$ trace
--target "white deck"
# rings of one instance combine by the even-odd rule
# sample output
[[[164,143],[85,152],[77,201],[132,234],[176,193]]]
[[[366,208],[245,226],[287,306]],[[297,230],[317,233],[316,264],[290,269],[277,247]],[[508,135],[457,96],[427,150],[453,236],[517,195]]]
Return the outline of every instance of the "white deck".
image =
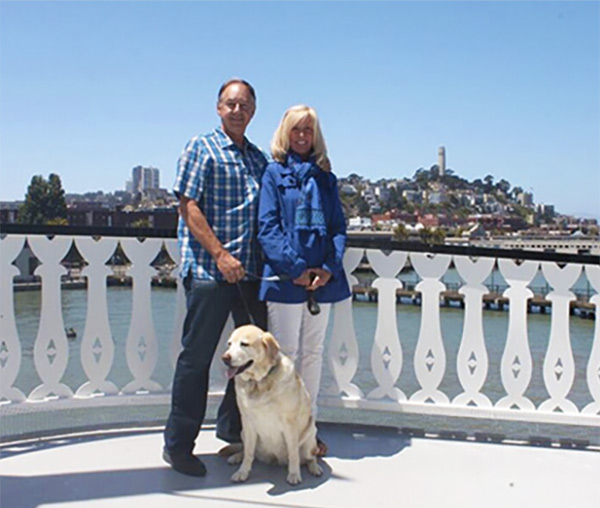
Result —
[[[68,507],[85,508],[180,508],[184,507],[231,508],[251,507],[370,508],[501,507],[554,508],[597,508],[600,504],[598,481],[600,473],[600,452],[590,451],[406,437],[392,429],[343,425],[324,425],[319,432],[330,447],[330,454],[324,461],[324,476],[312,478],[303,467],[303,483],[294,487],[287,485],[283,468],[256,463],[247,484],[232,484],[229,479],[234,469],[215,453],[224,444],[216,439],[212,428],[201,431],[196,450],[208,467],[210,473],[204,478],[187,477],[172,471],[161,459],[162,435],[160,430],[89,435],[1,446],[0,463],[0,507],[5,508]]]

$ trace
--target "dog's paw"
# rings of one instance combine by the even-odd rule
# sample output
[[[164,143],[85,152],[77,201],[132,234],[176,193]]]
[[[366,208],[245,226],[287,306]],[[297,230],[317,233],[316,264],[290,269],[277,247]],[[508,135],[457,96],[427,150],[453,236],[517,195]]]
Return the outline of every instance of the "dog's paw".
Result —
[[[241,463],[243,459],[243,452],[239,452],[237,453],[232,454],[234,455],[229,456],[227,460],[228,464],[233,465],[237,465]]]
[[[298,472],[290,472],[287,477],[287,482],[292,485],[296,485],[302,482],[301,474]]]
[[[231,481],[237,483],[243,482],[247,480],[249,475],[249,471],[242,468],[241,467],[238,471],[231,476]]]
[[[313,475],[314,476],[320,476],[323,474],[323,470],[319,464],[315,461],[310,461],[307,466],[309,473]]]

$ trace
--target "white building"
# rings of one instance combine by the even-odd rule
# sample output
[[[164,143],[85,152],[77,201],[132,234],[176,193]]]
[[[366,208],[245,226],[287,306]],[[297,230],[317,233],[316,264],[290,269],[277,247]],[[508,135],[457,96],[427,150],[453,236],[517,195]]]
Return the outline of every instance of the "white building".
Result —
[[[370,229],[372,226],[372,222],[371,218],[361,217],[353,217],[349,219],[348,230],[361,230]]]

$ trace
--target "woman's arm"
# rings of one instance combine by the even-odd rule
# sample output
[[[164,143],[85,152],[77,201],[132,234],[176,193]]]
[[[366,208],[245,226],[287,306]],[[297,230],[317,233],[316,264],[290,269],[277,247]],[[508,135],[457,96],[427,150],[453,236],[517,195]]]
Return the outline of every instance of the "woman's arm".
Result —
[[[305,271],[307,267],[306,263],[292,247],[285,234],[280,201],[280,190],[277,185],[274,170],[270,165],[263,176],[259,205],[258,226],[258,238],[264,253],[270,264],[277,274],[286,275],[293,279],[300,277]]]
[[[346,230],[346,222],[342,206],[337,187],[337,183],[335,180],[332,186],[332,212],[330,222],[328,225],[328,232],[331,237],[333,248],[328,254],[322,267],[325,270],[331,273],[333,277],[337,277],[343,274],[343,259],[345,251],[347,235]]]

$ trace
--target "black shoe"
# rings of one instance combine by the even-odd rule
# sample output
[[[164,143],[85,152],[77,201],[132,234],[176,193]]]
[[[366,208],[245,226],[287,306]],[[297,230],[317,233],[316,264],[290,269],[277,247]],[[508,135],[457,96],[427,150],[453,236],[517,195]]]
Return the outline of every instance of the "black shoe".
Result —
[[[207,474],[207,469],[200,459],[191,454],[187,455],[172,456],[165,448],[163,451],[163,460],[171,466],[175,471],[189,476],[202,477]]]

